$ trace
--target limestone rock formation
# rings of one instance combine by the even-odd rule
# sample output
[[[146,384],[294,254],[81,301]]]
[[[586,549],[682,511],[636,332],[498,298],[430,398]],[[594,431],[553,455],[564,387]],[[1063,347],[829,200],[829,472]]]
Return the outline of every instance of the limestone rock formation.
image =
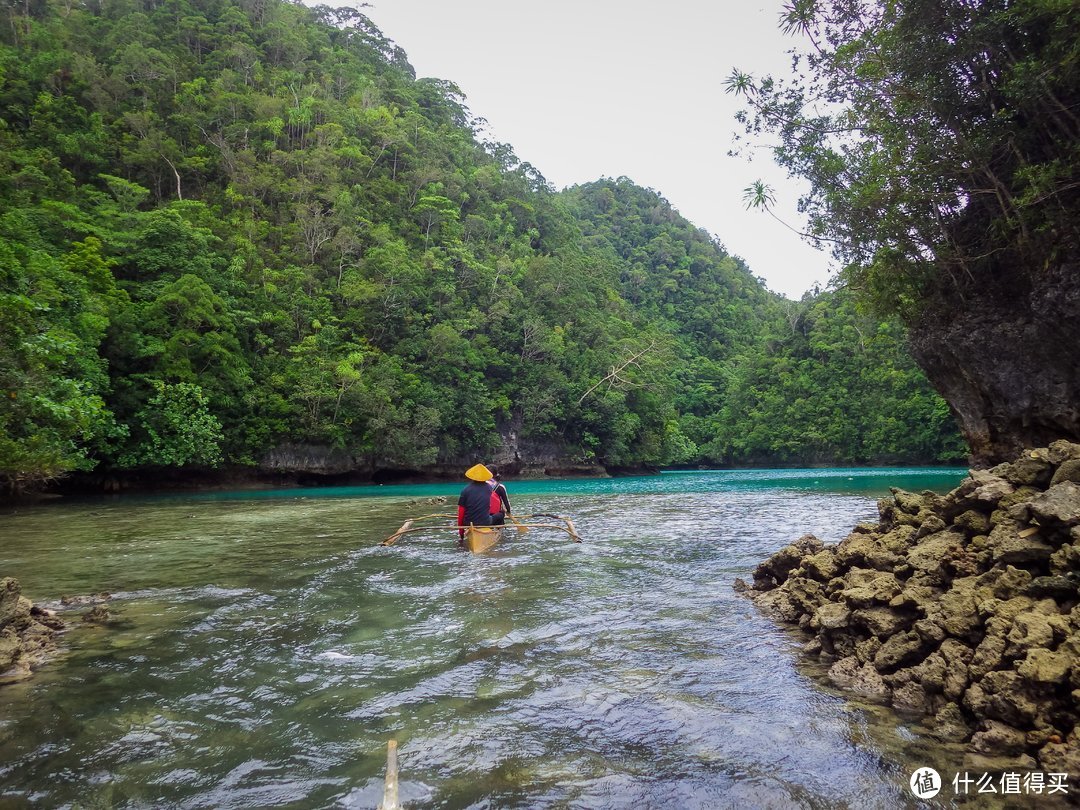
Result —
[[[1059,441],[986,471],[972,471],[961,485],[946,496],[898,491],[879,502],[880,522],[875,526],[861,525],[839,544],[826,546],[810,535],[780,550],[754,570],[754,585],[743,591],[772,614],[812,635],[806,651],[830,663],[829,678],[840,687],[886,700],[899,710],[927,715],[938,739],[966,742],[972,755],[1035,757],[1044,770],[1061,770],[1065,764],[1080,762],[1080,483],[1080,444]]]
[[[914,358],[950,406],[979,466],[1014,458],[1025,447],[1043,446],[1060,436],[1080,441],[1080,368],[1074,348],[1080,344],[1080,274],[1074,261],[1051,262],[1037,272],[1026,272],[1005,262],[998,274],[980,274],[978,280],[953,293],[926,309],[916,323],[910,324],[910,344]]]

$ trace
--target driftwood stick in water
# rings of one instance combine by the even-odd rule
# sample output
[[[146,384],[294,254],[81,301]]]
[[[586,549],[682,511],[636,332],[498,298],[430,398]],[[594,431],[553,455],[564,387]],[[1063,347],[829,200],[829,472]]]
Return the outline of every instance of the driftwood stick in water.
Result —
[[[381,543],[381,545],[392,545],[399,539],[401,535],[410,531],[415,531],[427,528],[441,528],[439,527],[421,527],[413,528],[415,524],[419,521],[429,520],[437,518],[442,519],[456,519],[456,514],[450,513],[435,513],[433,514],[412,518],[406,521],[399,530]]]
[[[547,529],[553,529],[565,532],[576,542],[580,543],[582,540],[576,533],[564,526],[556,524],[522,523],[520,526],[528,528]]]
[[[384,795],[382,803],[378,806],[378,810],[401,810],[398,795],[398,779],[397,746],[396,740],[389,740],[387,751],[387,760],[384,789]]]

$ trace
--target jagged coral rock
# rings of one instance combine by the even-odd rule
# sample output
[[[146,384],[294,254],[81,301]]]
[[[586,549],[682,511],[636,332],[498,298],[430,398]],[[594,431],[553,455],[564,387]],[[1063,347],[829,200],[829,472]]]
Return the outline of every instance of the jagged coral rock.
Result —
[[[792,571],[799,567],[804,557],[820,552],[824,546],[823,542],[812,535],[806,534],[797,541],[785,547],[760,564],[753,573],[754,583],[754,588],[760,590],[768,590],[776,587],[784,582]]]
[[[887,605],[895,596],[899,595],[902,589],[896,578],[891,572],[877,571],[869,571],[865,569],[853,569],[845,579],[852,584],[840,592],[839,597],[851,607],[870,607],[876,605]],[[850,575],[856,571],[860,572],[861,576],[855,577]]]
[[[1044,649],[1030,649],[1025,659],[1018,664],[1017,671],[1020,676],[1031,682],[1041,684],[1057,684],[1064,683],[1074,662],[1073,657],[1064,652],[1056,652]]]
[[[874,658],[874,666],[881,672],[889,672],[918,661],[924,656],[927,645],[920,635],[912,630],[891,636],[883,645]]]
[[[943,566],[944,561],[953,553],[963,549],[966,538],[962,533],[951,531],[942,531],[921,539],[916,544],[907,554],[907,560],[914,569],[925,574],[931,581],[938,583],[947,578],[947,572]]]
[[[1031,499],[1030,506],[1031,513],[1043,524],[1070,526],[1080,524],[1080,485],[1069,480],[1050,487],[1046,492]]]
[[[871,664],[861,664],[855,656],[849,656],[837,661],[829,670],[828,677],[836,685],[856,693],[873,696],[886,696],[890,691],[879,674]]]
[[[823,583],[830,581],[839,572],[840,567],[835,550],[831,549],[827,549],[803,558],[801,566],[804,575]]]
[[[1080,458],[1074,458],[1063,462],[1058,468],[1051,481],[1051,486],[1066,482],[1080,483]]]
[[[965,719],[961,707],[954,702],[948,702],[934,715],[929,734],[933,737],[943,742],[965,742],[971,737],[971,730]]]
[[[922,684],[916,681],[909,681],[892,690],[892,705],[899,710],[924,714],[932,704]]]
[[[992,720],[983,721],[982,729],[974,734],[971,739],[971,749],[980,753],[1013,755],[1021,753],[1026,748],[1026,735],[1021,731],[998,721]]]
[[[811,627],[815,630],[819,629],[836,630],[848,626],[851,618],[851,611],[843,604],[832,602],[827,602],[817,608],[811,621]]]
[[[970,536],[974,536],[989,533],[991,528],[989,516],[984,513],[972,509],[963,512],[954,519],[953,525],[964,529]]]
[[[863,627],[871,634],[880,639],[884,639],[894,636],[899,632],[906,630],[912,626],[914,619],[912,615],[892,610],[891,608],[878,606],[856,610],[852,613],[851,624],[858,627]]]
[[[1073,543],[1066,543],[1059,548],[1050,556],[1050,571],[1055,574],[1063,574],[1080,570],[1080,545]]]
[[[800,540],[763,563],[763,585],[776,590],[752,593],[763,606],[772,605],[777,616],[815,634],[806,651],[833,663],[829,678],[841,687],[887,698],[897,708],[934,715],[934,733],[947,740],[971,740],[969,754],[973,761],[1007,753],[1016,762],[1064,767],[1073,760],[1080,771],[1076,728],[1080,720],[1080,482],[1080,443],[1058,442],[988,471],[972,471],[961,485],[944,497],[900,491],[878,502],[879,525],[861,525],[839,545],[825,548]]]
[[[1046,542],[1037,530],[1033,533],[1028,528],[1017,522],[1009,520],[1000,522],[996,525],[989,536],[988,545],[991,551],[994,563],[1017,565],[1027,565],[1047,562],[1056,549]]]

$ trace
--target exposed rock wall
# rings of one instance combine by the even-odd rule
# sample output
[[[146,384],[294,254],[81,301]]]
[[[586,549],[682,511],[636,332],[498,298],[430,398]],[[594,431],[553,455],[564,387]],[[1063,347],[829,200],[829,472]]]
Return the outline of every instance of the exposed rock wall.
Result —
[[[995,283],[983,277],[966,287],[963,294],[942,295],[941,303],[925,312],[909,330],[913,356],[953,410],[977,465],[991,465],[1014,457],[1026,447],[1039,447],[1061,437],[1080,442],[1080,266],[1063,262],[1034,274],[1007,273]]]
[[[410,467],[354,456],[344,450],[310,444],[285,444],[267,452],[260,460],[256,472],[261,473],[337,476],[354,475],[358,478],[370,478],[383,482],[397,478],[424,476],[435,478],[460,479],[464,470],[478,462],[497,465],[503,474],[522,477],[567,476],[606,476],[609,472],[599,464],[582,463],[570,457],[567,447],[560,442],[522,440],[515,429],[507,428],[500,432],[502,442],[499,447],[484,453],[482,457],[472,455],[448,459],[435,463]]]
[[[267,452],[259,461],[259,470],[271,472],[300,472],[324,475],[342,475],[364,467],[363,462],[344,450],[321,445],[301,444],[283,444]]]
[[[959,488],[945,496],[897,491],[879,502],[880,522],[860,525],[840,544],[827,546],[809,534],[757,566],[749,593],[758,604],[812,636],[805,650],[832,664],[828,677],[840,687],[886,700],[899,710],[932,715],[935,736],[966,743],[973,754],[1013,756],[1053,772],[1080,773],[1080,445],[1059,441],[987,471],[972,471]]]
[[[30,677],[33,669],[43,663],[56,648],[55,637],[65,624],[49,611],[35,606],[22,594],[19,581],[9,577],[0,579],[0,685],[20,681]]]

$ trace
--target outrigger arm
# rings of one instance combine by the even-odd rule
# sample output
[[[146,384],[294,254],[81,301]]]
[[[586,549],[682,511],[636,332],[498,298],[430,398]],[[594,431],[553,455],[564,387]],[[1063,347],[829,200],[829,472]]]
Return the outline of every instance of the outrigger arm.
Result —
[[[567,533],[573,542],[582,543],[582,539],[577,533],[573,523],[570,519],[562,516],[538,513],[520,516],[515,516],[514,525],[528,528],[561,530]],[[386,546],[394,545],[403,535],[411,533],[438,529],[451,530],[461,530],[458,525],[436,525],[416,526],[416,522],[438,518],[456,518],[456,514],[440,513],[419,517],[408,520],[393,534],[379,544]],[[549,523],[528,523],[518,522],[522,518],[545,518],[563,521],[565,525]]]

